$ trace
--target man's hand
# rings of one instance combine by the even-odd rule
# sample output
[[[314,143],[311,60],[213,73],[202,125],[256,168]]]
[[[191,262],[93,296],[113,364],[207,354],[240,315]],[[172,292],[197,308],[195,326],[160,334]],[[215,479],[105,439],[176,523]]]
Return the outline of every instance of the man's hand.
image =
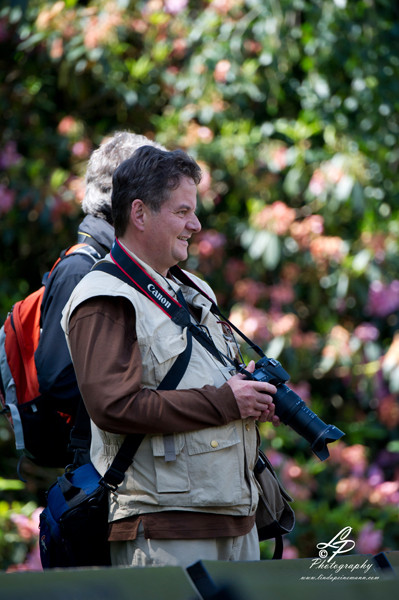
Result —
[[[245,379],[245,375],[241,374],[237,374],[229,379],[227,383],[231,388],[236,400],[240,413],[242,419],[251,418],[258,420],[261,422],[271,421],[275,426],[279,426],[280,420],[275,413],[275,407],[271,394],[275,394],[277,390],[273,384]],[[255,362],[251,361],[246,369],[251,374],[255,369]]]

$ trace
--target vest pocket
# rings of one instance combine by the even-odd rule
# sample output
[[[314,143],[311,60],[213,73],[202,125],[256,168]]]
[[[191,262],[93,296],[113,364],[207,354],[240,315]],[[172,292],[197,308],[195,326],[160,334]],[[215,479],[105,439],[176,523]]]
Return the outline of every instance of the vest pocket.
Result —
[[[211,428],[191,433],[186,435],[186,446],[190,464],[190,477],[192,489],[197,491],[192,499],[192,506],[231,506],[242,502],[244,492],[243,488],[244,476],[243,469],[244,465],[242,443],[234,422],[224,426],[216,428]]]
[[[156,488],[158,493],[181,493],[190,491],[190,483],[186,458],[182,452],[184,445],[184,435],[180,434],[174,434],[169,436],[159,435],[151,437],[151,440],[154,462],[156,481]]]

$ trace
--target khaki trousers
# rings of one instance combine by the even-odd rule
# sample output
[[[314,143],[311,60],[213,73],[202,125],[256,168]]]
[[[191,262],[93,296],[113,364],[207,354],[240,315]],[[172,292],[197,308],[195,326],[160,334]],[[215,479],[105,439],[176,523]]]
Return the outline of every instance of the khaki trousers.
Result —
[[[111,561],[113,566],[159,566],[164,565],[186,567],[200,560],[243,561],[254,561],[260,559],[259,541],[256,526],[246,535],[237,537],[224,537],[212,539],[172,540],[165,540],[145,539],[141,525],[136,540],[117,542],[111,542]]]

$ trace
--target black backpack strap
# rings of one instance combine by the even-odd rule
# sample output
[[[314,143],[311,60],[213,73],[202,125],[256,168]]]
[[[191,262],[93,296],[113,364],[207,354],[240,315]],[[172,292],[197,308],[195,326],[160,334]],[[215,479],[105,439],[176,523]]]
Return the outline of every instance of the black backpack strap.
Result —
[[[131,434],[126,436],[111,465],[108,469],[103,478],[103,482],[108,487],[115,490],[119,484],[123,481],[125,473],[133,461],[134,456],[145,436],[144,434]],[[190,338],[190,344],[188,341],[186,349],[176,360],[167,374],[159,385],[157,389],[164,390],[171,389],[175,389],[183,376],[188,364],[191,353],[191,335]]]
[[[107,253],[109,252],[109,248],[101,244],[96,240],[89,234],[85,232],[79,231],[77,237],[78,243],[84,243],[93,248],[94,248],[101,258],[104,258]]]
[[[68,446],[68,450],[73,453],[73,465],[79,465],[87,463],[89,459],[89,455],[91,440],[91,431],[90,418],[86,409],[82,398],[80,398],[78,405],[74,424],[71,430],[70,437],[70,441]]]
[[[121,446],[111,465],[103,477],[103,483],[108,487],[115,490],[119,484],[123,481],[125,473],[132,462],[135,454],[145,436],[144,434],[131,434],[126,437]],[[158,390],[169,390],[176,389],[184,374],[188,365],[191,356],[192,346],[192,337],[190,331],[187,331],[187,344],[185,349],[177,358],[171,368],[157,387]]]

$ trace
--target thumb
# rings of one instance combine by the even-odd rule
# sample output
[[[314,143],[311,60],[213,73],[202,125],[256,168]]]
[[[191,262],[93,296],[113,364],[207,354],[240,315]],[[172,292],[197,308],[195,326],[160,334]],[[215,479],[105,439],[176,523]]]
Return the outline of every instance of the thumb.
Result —
[[[247,371],[251,373],[253,373],[255,369],[255,361],[253,360],[251,360],[246,368]]]

